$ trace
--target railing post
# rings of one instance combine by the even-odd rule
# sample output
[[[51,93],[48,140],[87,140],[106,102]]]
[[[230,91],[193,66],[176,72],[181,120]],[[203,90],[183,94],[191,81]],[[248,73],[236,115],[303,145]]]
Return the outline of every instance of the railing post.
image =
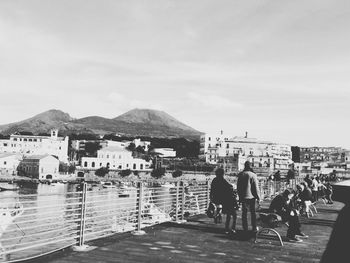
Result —
[[[179,183],[177,180],[176,185],[176,201],[175,216],[175,221],[178,221],[179,217],[178,219],[179,207]]]
[[[137,214],[137,230],[136,230],[132,233],[135,235],[144,235],[145,233],[145,231],[141,230],[142,211],[143,203],[142,198],[143,200],[143,186],[142,182],[138,182],[137,185],[138,192],[139,192],[136,204]]]
[[[208,179],[206,182],[207,197],[206,200],[206,210],[209,206],[210,200],[210,184]]]
[[[181,203],[181,218],[182,222],[184,220],[184,216],[185,202],[185,188],[184,183],[182,180],[181,183],[182,194]]]
[[[84,232],[85,232],[86,211],[86,203],[87,187],[87,183],[83,183],[79,185],[82,192],[79,204],[80,210],[80,220],[78,224],[78,235],[77,244],[73,248],[74,251],[86,251],[94,249],[96,247],[86,245],[84,244],[85,240]]]

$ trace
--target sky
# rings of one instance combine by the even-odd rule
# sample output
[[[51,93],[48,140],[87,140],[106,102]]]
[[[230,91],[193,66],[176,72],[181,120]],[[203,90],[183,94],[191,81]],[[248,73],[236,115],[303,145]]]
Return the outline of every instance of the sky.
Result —
[[[50,109],[59,109],[77,118],[95,115],[112,118],[134,108],[146,108],[162,110],[195,129],[212,134],[222,130],[229,136],[243,135],[247,131],[250,137],[302,146],[340,146],[350,148],[350,126],[347,118],[350,112],[350,2],[334,0],[277,0],[219,0],[143,0],[59,0],[1,0],[0,8],[0,125],[22,120]]]

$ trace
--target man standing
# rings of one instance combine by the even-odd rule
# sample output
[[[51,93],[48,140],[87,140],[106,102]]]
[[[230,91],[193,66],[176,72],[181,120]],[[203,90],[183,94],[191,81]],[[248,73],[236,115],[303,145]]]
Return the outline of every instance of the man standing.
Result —
[[[248,230],[248,226],[247,213],[249,208],[251,215],[251,220],[252,230],[257,233],[256,218],[256,212],[255,201],[260,202],[260,198],[258,186],[258,182],[257,175],[252,172],[250,161],[246,161],[244,170],[238,174],[237,189],[240,201],[242,202],[242,220],[243,230],[246,231]]]

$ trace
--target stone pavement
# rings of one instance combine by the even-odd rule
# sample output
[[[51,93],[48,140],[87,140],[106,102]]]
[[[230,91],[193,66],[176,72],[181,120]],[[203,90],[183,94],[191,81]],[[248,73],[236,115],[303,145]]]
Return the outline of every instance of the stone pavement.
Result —
[[[319,213],[311,218],[302,217],[302,231],[311,236],[302,243],[293,243],[285,242],[282,248],[275,239],[261,239],[255,244],[253,234],[247,236],[241,231],[234,237],[226,236],[223,231],[224,224],[216,224],[204,215],[193,217],[183,224],[172,223],[166,223],[152,227],[146,229],[146,235],[140,236],[134,236],[129,233],[117,234],[111,237],[92,242],[89,244],[98,247],[88,252],[74,252],[70,250],[62,251],[45,258],[35,260],[35,262],[69,263],[78,262],[121,262],[125,263],[134,262],[219,262],[319,262],[328,241],[339,210],[344,206],[341,202],[333,205],[325,205],[320,202],[318,206]],[[279,226],[278,231],[285,237],[287,226]],[[241,218],[239,213],[237,230],[241,229]]]

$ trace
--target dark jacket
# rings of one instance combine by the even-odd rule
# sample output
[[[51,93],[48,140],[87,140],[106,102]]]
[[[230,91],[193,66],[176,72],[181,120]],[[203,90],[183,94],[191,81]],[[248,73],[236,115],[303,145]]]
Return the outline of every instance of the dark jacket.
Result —
[[[260,200],[259,190],[258,187],[258,182],[257,175],[254,173],[250,171],[244,171],[238,174],[237,189],[239,197],[241,201],[245,199],[251,199],[256,198],[254,199]]]
[[[215,178],[214,178],[211,184],[210,197],[211,202],[212,202],[217,205],[221,204],[223,207],[223,213],[226,214],[232,214],[237,207],[237,201],[235,197],[233,188],[231,184],[226,181],[223,177],[217,177]]]
[[[271,213],[275,213],[281,216],[283,221],[287,221],[288,220],[288,216],[292,210],[293,208],[293,203],[291,199],[289,203],[287,203],[288,199],[281,194],[279,194],[272,200],[270,206],[269,205],[269,210]]]
[[[312,193],[311,189],[307,188],[305,188],[299,195],[299,199],[300,197],[301,201],[305,202],[303,201],[313,201]]]

